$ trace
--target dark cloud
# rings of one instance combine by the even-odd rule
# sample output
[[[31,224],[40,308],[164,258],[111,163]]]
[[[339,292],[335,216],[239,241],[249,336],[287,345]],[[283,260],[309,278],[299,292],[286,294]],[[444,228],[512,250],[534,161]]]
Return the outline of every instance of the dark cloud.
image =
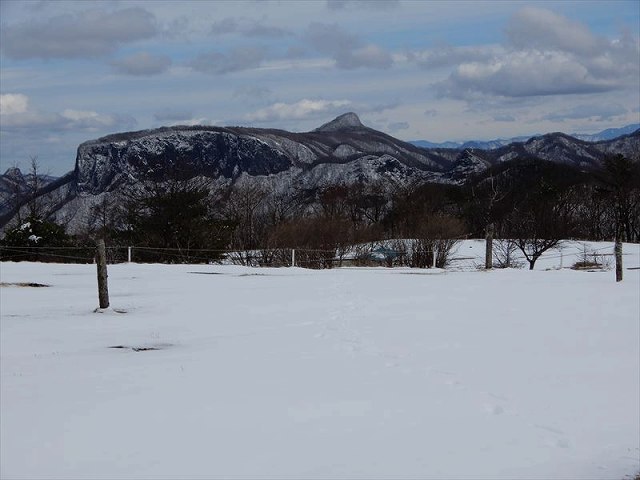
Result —
[[[238,20],[235,18],[229,17],[213,23],[210,30],[211,34],[215,35],[219,35],[230,34],[238,32],[239,28]]]
[[[391,54],[380,47],[371,44],[365,45],[354,35],[346,31],[337,25],[313,22],[308,27],[303,37],[312,47],[321,53],[331,56],[335,61],[336,66],[343,69],[368,68],[387,69],[394,63]]]
[[[492,117],[494,121],[499,122],[513,122],[517,119],[512,115],[506,114],[497,114]]]
[[[303,38],[314,48],[319,52],[330,55],[336,55],[346,51],[351,51],[360,45],[360,42],[356,36],[346,31],[335,24],[328,24],[313,22],[308,26]]]
[[[386,10],[397,8],[400,4],[399,0],[327,0],[326,5],[328,9],[333,11],[349,9]]]
[[[224,74],[236,72],[258,67],[265,58],[266,52],[263,48],[257,47],[241,47],[233,50],[229,53],[225,54],[215,51],[201,54],[188,63],[191,68],[202,73],[215,74]]]
[[[408,53],[408,59],[415,62],[423,68],[434,69],[455,66],[467,62],[473,62],[486,61],[494,57],[494,52],[490,48],[468,47],[455,47],[447,45],[427,51],[416,53]]]
[[[572,21],[549,10],[532,7],[524,7],[511,18],[506,30],[507,37],[510,44],[519,49],[535,48],[541,50],[558,50],[575,53],[581,55],[590,55],[599,53],[607,44],[606,40],[598,38],[590,32],[586,26]]]
[[[162,29],[162,33],[166,38],[175,39],[188,39],[193,32],[193,28],[189,19],[185,16],[179,16],[170,20],[164,25]]]
[[[299,46],[289,46],[285,53],[285,58],[294,59],[296,59],[304,57],[306,50],[303,48]]]
[[[120,45],[153,37],[159,32],[154,15],[142,8],[136,7],[108,12],[96,9],[70,14],[61,15],[42,21],[31,21],[10,25],[3,25],[1,35],[2,53],[8,57],[16,59],[41,58],[74,58],[103,56],[114,52]]]
[[[159,74],[168,70],[172,63],[171,59],[165,55],[155,55],[145,52],[140,52],[112,62],[114,69],[119,73],[138,76],[146,76]]]
[[[569,109],[553,112],[544,116],[544,120],[558,121],[594,118],[599,121],[604,121],[609,120],[616,116],[626,114],[628,109],[618,104],[602,104],[600,105],[579,105]]]
[[[253,37],[275,38],[279,38],[291,35],[291,32],[285,29],[279,27],[271,26],[264,25],[256,23],[247,27],[243,33],[248,36]]]
[[[393,133],[400,131],[409,129],[410,127],[409,123],[407,122],[396,122],[388,125],[388,130]]]
[[[234,98],[243,98],[251,100],[264,100],[270,97],[273,93],[268,87],[252,86],[238,87],[233,93]]]
[[[241,18],[231,17],[220,20],[212,25],[210,31],[212,35],[241,34],[249,37],[272,38],[279,38],[291,35],[290,31],[279,27],[266,25],[262,23]]]
[[[364,111],[374,113],[381,113],[387,110],[391,110],[397,108],[402,104],[398,101],[394,101],[388,103],[380,104],[376,104],[372,106],[368,107],[361,107],[363,108],[358,107],[357,111]]]
[[[174,122],[184,120],[188,120],[193,118],[193,112],[185,110],[180,110],[164,109],[154,113],[154,120],[161,122]]]
[[[338,53],[335,57],[337,67],[344,69],[353,69],[362,67],[367,68],[387,69],[391,67],[393,63],[392,55],[385,50],[375,45],[369,45],[350,51],[343,51]]]

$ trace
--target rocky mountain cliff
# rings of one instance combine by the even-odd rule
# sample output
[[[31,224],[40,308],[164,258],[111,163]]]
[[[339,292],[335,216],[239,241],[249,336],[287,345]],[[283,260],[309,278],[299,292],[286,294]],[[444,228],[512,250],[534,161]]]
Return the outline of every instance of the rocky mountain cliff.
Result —
[[[490,165],[522,157],[536,157],[588,169],[597,167],[607,154],[618,153],[633,157],[640,149],[640,131],[605,142],[587,142],[559,133],[545,135],[491,150],[471,149],[424,149],[362,125],[356,113],[346,113],[310,132],[294,133],[281,130],[233,127],[179,126],[116,134],[83,143],[78,148],[75,169],[63,177],[48,183],[41,193],[56,220],[66,223],[72,231],[81,227],[91,207],[107,197],[135,188],[141,182],[162,180],[176,174],[209,177],[215,185],[224,186],[246,182],[259,183],[274,191],[283,191],[291,187],[312,190],[328,185],[380,182],[391,185],[417,180],[444,183],[463,183],[470,174],[484,170]],[[0,177],[0,226],[7,224],[16,213],[15,206],[27,200],[14,197],[16,190],[6,186],[21,181],[17,176],[18,172],[8,172]]]

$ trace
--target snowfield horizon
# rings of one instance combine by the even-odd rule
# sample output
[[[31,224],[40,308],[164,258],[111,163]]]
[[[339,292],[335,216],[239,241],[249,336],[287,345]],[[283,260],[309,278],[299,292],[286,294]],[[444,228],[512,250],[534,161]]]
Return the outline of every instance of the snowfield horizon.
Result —
[[[226,265],[109,264],[110,309],[97,313],[96,265],[0,262],[0,478],[56,478],[77,479],[96,478],[320,478],[615,479],[634,478],[640,471],[640,244],[624,244],[624,281],[616,284],[614,270],[578,271],[570,268],[585,250],[600,258],[613,250],[613,242],[565,242],[562,250],[548,251],[533,269],[477,270],[484,253],[484,240],[467,240],[458,245],[457,260],[447,270],[375,267],[314,270],[299,268],[254,268]]]

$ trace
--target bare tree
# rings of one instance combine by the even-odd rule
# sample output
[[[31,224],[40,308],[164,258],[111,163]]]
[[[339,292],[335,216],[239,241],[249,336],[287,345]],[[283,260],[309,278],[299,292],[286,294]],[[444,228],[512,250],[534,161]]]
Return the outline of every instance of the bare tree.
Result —
[[[139,252],[138,255],[144,255],[153,261],[182,262],[197,260],[202,261],[212,260],[219,256],[219,250],[227,245],[227,235],[220,229],[221,225],[211,212],[211,191],[208,179],[195,178],[173,178],[161,182],[151,181],[139,184],[135,192],[130,193],[126,206],[126,217],[123,237],[134,244],[144,246],[147,253]]]
[[[496,230],[495,220],[497,206],[507,197],[508,188],[501,184],[498,177],[495,176],[491,169],[489,176],[472,189],[472,197],[473,201],[477,206],[484,230],[485,236],[485,269],[489,269],[493,268],[493,241]]]
[[[523,266],[522,262],[517,259],[516,253],[518,250],[518,246],[514,240],[508,239],[501,239],[496,241],[495,240],[494,257],[494,262],[493,264],[494,268],[520,268]]]
[[[640,165],[620,155],[605,159],[604,168],[604,179],[608,196],[610,197],[614,220],[615,239],[616,281],[622,281],[623,277],[622,256],[622,241],[635,239],[638,220],[634,218],[640,209]]]
[[[437,268],[445,268],[449,262],[451,253],[460,240],[464,230],[462,222],[455,218],[450,216],[440,214],[438,215],[434,214],[423,219],[417,231],[417,236],[412,245],[411,254],[411,266],[419,268],[430,268],[434,266]]]
[[[263,246],[263,241],[266,237],[266,231],[268,223],[267,215],[265,211],[267,192],[263,187],[253,184],[244,184],[234,186],[224,208],[224,215],[228,222],[235,225],[230,247],[238,251],[238,259],[241,264],[251,265],[257,260],[253,258],[252,251],[256,250]]]
[[[575,219],[573,212],[575,205],[567,201],[566,195],[560,194],[552,190],[531,196],[514,209],[509,218],[511,234],[514,237],[513,241],[523,254],[529,265],[529,269],[533,270],[536,262],[544,252],[558,246],[563,238],[567,238],[571,235]]]
[[[41,175],[39,163],[37,156],[30,156],[30,166],[27,183],[28,189],[28,214],[31,219],[41,219],[43,215],[41,201],[38,197],[42,186]]]

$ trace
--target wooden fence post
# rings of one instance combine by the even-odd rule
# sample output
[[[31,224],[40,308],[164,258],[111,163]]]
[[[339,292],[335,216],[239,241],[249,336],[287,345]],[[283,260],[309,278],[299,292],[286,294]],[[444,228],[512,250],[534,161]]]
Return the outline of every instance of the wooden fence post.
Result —
[[[98,284],[99,306],[100,309],[105,309],[109,307],[108,281],[107,280],[108,276],[107,272],[106,253],[105,243],[103,239],[98,239],[97,244],[96,260],[97,268],[97,278]]]
[[[616,268],[615,266],[616,274],[616,282],[621,282],[623,279],[623,274],[622,251],[622,242],[620,238],[620,235],[616,235],[614,253],[615,251],[615,258]]]
[[[494,226],[493,222],[486,226],[485,247],[485,269],[492,269],[493,265],[493,244]]]

